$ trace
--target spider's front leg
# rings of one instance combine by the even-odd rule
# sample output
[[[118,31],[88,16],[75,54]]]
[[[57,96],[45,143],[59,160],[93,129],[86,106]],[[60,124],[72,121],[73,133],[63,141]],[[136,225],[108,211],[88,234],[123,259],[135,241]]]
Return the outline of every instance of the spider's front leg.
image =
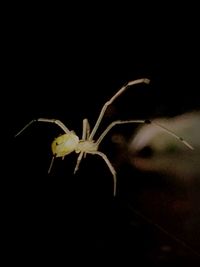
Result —
[[[88,139],[90,135],[90,126],[87,118],[83,119],[83,126],[82,139],[83,141],[88,140]]]
[[[82,139],[83,142],[87,140],[88,140],[90,133],[90,126],[88,120],[89,119],[83,119],[83,124]],[[87,152],[81,151],[77,159],[76,165],[74,170],[74,174],[78,171],[79,167],[79,165],[80,165],[83,155],[85,159]]]

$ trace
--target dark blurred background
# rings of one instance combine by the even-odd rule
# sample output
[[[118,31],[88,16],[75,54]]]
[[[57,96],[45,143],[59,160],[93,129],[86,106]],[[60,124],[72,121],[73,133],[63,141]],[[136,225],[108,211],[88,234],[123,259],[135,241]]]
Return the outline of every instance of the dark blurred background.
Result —
[[[57,126],[39,123],[34,124],[14,140],[12,138],[26,123],[35,118],[58,118],[71,130],[82,136],[82,119],[87,117],[92,128],[104,103],[125,83],[131,80],[146,77],[152,81],[149,85],[141,84],[128,89],[108,110],[99,130],[99,134],[111,121],[118,119],[147,119],[159,116],[172,116],[199,109],[199,78],[198,21],[192,9],[190,20],[187,7],[182,10],[164,6],[154,7],[145,5],[128,7],[99,5],[93,6],[78,3],[74,6],[11,6],[5,9],[3,48],[3,71],[5,99],[6,105],[2,115],[6,114],[6,126],[9,131],[12,146],[7,169],[4,205],[6,209],[6,241],[4,245],[8,253],[7,260],[17,262],[43,262],[62,261],[68,265],[71,258],[75,261],[81,259],[87,262],[92,261],[95,267],[100,261],[104,264],[109,259],[113,265],[120,261],[122,266],[145,264],[156,266],[170,266],[167,264],[183,264],[180,266],[193,266],[200,261],[200,244],[198,228],[199,215],[198,204],[193,209],[193,202],[188,201],[188,189],[181,185],[170,183],[157,174],[142,173],[130,166],[126,160],[122,160],[118,153],[126,153],[112,141],[113,134],[120,134],[128,140],[137,129],[136,125],[116,127],[106,138],[99,149],[105,153],[116,168],[118,180],[117,196],[114,200],[112,194],[113,185],[112,176],[102,160],[96,156],[89,156],[81,162],[80,169],[74,177],[73,172],[77,157],[75,153],[56,160],[50,175],[47,174],[51,158],[51,141],[62,132]],[[183,223],[186,219],[190,222],[187,230],[183,227]]]

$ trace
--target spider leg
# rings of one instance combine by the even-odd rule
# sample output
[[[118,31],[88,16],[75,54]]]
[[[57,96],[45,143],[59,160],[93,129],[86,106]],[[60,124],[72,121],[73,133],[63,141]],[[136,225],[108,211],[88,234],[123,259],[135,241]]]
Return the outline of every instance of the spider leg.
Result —
[[[83,119],[83,126],[82,137],[82,141],[86,141],[88,137],[89,128],[89,124],[87,119]],[[74,174],[76,173],[79,168],[79,166],[81,162],[83,155],[85,159],[87,153],[82,151],[81,151],[77,159],[77,162],[74,170]]]
[[[87,140],[90,134],[90,126],[87,118],[86,118],[84,119],[83,120],[83,126],[82,139],[83,141]]]
[[[82,140],[84,141],[88,140],[90,133],[90,126],[87,118],[86,117],[83,121],[83,127]],[[86,154],[88,153],[84,152],[84,158],[86,158]]]
[[[106,163],[109,169],[113,176],[113,195],[116,196],[116,189],[117,183],[116,172],[114,168],[109,160],[105,154],[99,151],[94,151],[96,152],[89,152],[90,154],[99,155]]]
[[[96,143],[97,143],[98,146],[110,130],[116,125],[121,124],[136,123],[140,124],[140,123],[144,124],[142,123],[146,123],[145,120],[126,120],[124,121],[118,120],[113,122],[103,131],[103,132],[98,139]]]
[[[147,121],[147,123],[151,123],[158,127],[163,129],[165,131],[170,135],[177,139],[177,140],[181,142],[190,149],[193,150],[194,150],[194,147],[187,142],[186,140],[181,137],[177,135],[172,131],[168,129],[159,123],[158,123],[154,121]]]
[[[54,154],[51,160],[50,165],[48,171],[48,175],[50,173],[54,162],[55,156]]]
[[[86,120],[86,138],[88,141],[90,134],[90,125],[87,119]]]
[[[26,124],[15,136],[16,138],[19,135],[31,125],[32,123],[40,121],[38,122],[44,122],[57,124],[65,133],[70,133],[69,129],[59,120],[55,119],[37,118],[39,119],[35,119]]]
[[[78,171],[80,163],[84,154],[84,152],[80,152],[79,156],[78,156],[76,165],[74,170],[74,174]]]
[[[139,79],[132,81],[131,81],[125,84],[112,98],[104,104],[94,127],[89,137],[89,140],[92,140],[102,120],[108,106],[112,104],[116,98],[120,96],[126,89],[133,85],[141,83],[146,83],[147,85],[150,81],[150,80],[146,78],[141,78],[143,79]]]
[[[111,123],[104,131],[100,136],[97,141],[97,146],[99,146],[99,145],[103,139],[107,134],[115,125],[120,124],[136,123],[143,124],[152,124],[160,128],[164,131],[168,133],[170,135],[177,139],[177,140],[181,142],[190,149],[193,150],[194,148],[185,140],[181,137],[177,135],[172,131],[168,129],[162,125],[154,121],[146,120],[128,120],[122,121],[118,120]]]

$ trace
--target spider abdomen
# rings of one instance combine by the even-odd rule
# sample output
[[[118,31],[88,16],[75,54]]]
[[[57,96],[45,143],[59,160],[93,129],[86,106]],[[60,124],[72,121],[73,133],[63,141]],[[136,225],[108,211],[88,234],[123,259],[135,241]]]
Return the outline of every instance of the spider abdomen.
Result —
[[[52,143],[52,149],[53,155],[55,155],[57,157],[63,157],[68,154],[69,154],[75,150],[79,142],[79,139],[77,135],[72,131],[70,133],[64,134],[56,138]]]

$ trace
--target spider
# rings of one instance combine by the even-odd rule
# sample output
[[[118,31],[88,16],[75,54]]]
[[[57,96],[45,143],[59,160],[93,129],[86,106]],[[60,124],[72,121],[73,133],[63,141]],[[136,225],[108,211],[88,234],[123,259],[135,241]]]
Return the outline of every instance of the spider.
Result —
[[[15,136],[15,137],[19,135],[33,123],[38,122],[53,123],[58,125],[65,133],[54,139],[51,146],[53,155],[48,172],[50,173],[55,157],[61,157],[64,159],[65,156],[73,152],[79,153],[74,171],[74,175],[79,168],[79,166],[83,157],[85,158],[87,154],[98,155],[104,160],[113,176],[113,195],[116,196],[116,189],[117,183],[116,172],[113,166],[106,155],[102,152],[98,150],[100,144],[109,131],[116,125],[123,124],[131,123],[144,124],[144,123],[149,124],[151,123],[161,128],[166,131],[180,141],[185,145],[191,149],[194,148],[182,138],[178,136],[174,133],[163,126],[155,122],[148,120],[120,120],[114,121],[110,124],[107,127],[101,134],[95,142],[94,138],[108,106],[112,104],[116,98],[120,96],[125,90],[134,85],[144,83],[149,84],[150,80],[146,78],[143,78],[131,81],[130,81],[120,88],[103,106],[101,110],[97,120],[91,132],[90,130],[90,126],[87,118],[83,119],[83,124],[82,137],[81,139],[76,135],[74,131],[69,130],[60,120],[54,119],[40,118],[32,120],[23,127]]]

